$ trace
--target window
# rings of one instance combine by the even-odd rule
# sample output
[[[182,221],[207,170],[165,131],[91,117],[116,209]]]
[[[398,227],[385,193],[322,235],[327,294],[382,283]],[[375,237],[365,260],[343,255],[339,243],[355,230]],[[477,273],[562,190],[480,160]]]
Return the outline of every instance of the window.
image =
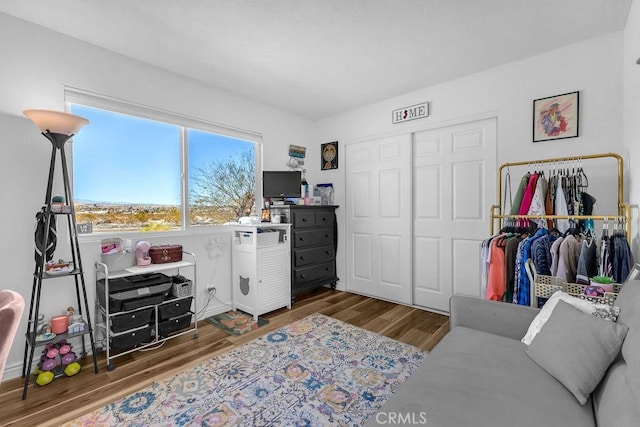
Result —
[[[227,128],[164,112],[75,92],[66,92],[70,112],[86,118],[90,121],[73,139],[72,149],[73,179],[73,191],[77,223],[91,223],[93,233],[116,232],[159,232],[226,223],[255,213],[256,169],[256,156],[259,151],[260,137],[251,133]]]

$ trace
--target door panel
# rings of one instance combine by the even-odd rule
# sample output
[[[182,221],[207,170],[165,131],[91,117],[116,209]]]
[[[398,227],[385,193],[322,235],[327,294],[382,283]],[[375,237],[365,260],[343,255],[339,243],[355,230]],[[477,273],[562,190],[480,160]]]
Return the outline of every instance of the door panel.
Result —
[[[436,129],[413,133],[413,178],[414,182],[413,199],[413,304],[448,312],[448,300],[454,292],[480,296],[480,266],[479,259],[480,243],[486,236],[489,229],[489,209],[495,198],[493,193],[487,195],[486,188],[493,188],[496,177],[496,119],[489,119]]]
[[[347,222],[346,226],[347,244],[347,289],[373,296],[404,303],[411,303],[411,144],[410,135],[402,135],[397,137],[385,138],[347,145],[345,158],[347,174]]]

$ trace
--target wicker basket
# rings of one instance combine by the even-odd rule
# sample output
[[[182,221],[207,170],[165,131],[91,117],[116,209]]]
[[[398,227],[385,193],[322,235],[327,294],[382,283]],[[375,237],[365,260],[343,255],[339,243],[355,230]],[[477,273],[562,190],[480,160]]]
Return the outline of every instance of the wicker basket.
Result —
[[[562,291],[570,295],[596,303],[601,304],[613,305],[621,288],[620,284],[613,284],[614,292],[605,292],[603,296],[591,296],[585,294],[585,289],[587,285],[572,283],[567,283],[556,277],[536,274],[534,277],[534,295],[538,298],[548,298],[557,291]]]

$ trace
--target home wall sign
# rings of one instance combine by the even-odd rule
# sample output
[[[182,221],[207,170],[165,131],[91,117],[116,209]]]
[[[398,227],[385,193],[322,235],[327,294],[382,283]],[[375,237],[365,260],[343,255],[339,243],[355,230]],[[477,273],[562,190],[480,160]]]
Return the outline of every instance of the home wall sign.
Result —
[[[429,102],[419,104],[415,105],[398,109],[392,111],[392,123],[395,124],[417,119],[424,118],[429,116]]]

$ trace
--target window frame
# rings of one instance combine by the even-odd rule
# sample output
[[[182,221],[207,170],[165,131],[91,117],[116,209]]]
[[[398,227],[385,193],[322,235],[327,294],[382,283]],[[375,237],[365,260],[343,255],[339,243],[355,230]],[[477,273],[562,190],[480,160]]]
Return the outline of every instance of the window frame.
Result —
[[[204,230],[214,230],[222,225],[191,225],[189,219],[190,215],[189,194],[189,148],[188,133],[189,129],[221,135],[254,143],[255,202],[258,213],[260,208],[258,204],[262,199],[262,161],[263,139],[260,133],[215,123],[177,113],[93,93],[75,88],[65,87],[64,94],[65,111],[71,113],[71,105],[74,104],[161,122],[179,127],[180,149],[181,229],[177,230],[171,230],[160,232],[122,231],[96,232],[89,234],[78,235],[83,241],[92,240],[124,235],[132,237],[136,236],[157,237],[185,234],[195,234]],[[69,172],[73,195],[73,182],[74,178],[72,150],[68,154],[72,166]]]

